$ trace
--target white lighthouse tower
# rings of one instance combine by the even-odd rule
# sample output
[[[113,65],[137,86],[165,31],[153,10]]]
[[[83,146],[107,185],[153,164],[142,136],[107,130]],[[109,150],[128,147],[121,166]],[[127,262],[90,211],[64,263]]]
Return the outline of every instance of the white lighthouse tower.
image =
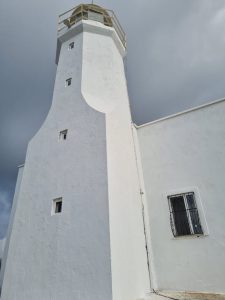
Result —
[[[149,277],[140,190],[132,131],[132,126],[123,60],[126,53],[125,36],[122,29],[113,13],[93,4],[79,6],[60,16],[56,61],[58,65],[57,70],[52,105],[46,120],[29,144],[24,167],[20,169],[20,175],[16,191],[3,264],[2,300],[128,300],[141,299],[149,288]]]

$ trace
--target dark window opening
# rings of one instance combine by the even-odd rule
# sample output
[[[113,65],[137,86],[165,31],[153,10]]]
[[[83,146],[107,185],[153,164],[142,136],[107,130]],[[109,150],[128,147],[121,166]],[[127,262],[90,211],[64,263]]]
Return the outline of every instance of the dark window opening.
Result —
[[[74,42],[71,42],[69,45],[68,49],[71,50],[74,48]]]
[[[62,198],[56,198],[58,199],[54,199],[53,202],[53,207],[52,212],[53,216],[55,214],[61,213],[62,211]]]
[[[197,207],[194,194],[195,193],[191,192],[177,195],[168,196],[170,211],[170,218],[172,231],[174,236],[181,236],[199,234],[203,234],[203,231],[201,225]]]
[[[55,212],[56,213],[60,213],[62,210],[62,201],[58,201],[57,203],[56,201]]]
[[[68,78],[67,80],[66,78],[66,86],[70,86],[72,82],[72,78]]]
[[[63,140],[66,140],[67,138],[68,132],[67,128],[66,130],[60,131],[59,138]]]

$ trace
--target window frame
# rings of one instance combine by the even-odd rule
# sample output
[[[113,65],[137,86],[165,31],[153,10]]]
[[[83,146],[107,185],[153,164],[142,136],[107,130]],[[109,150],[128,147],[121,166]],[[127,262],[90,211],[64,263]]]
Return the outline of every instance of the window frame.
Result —
[[[197,236],[197,237],[206,235],[204,225],[201,218],[201,213],[198,206],[196,197],[196,193],[193,191],[188,191],[190,192],[185,192],[175,193],[168,195],[167,196],[169,206],[170,218],[170,224],[172,233],[174,238],[187,237],[193,237]],[[176,198],[177,197],[182,197],[184,203],[186,215],[187,217],[190,234],[179,234],[178,231],[175,220],[174,216],[175,216],[172,205],[171,200],[172,198]],[[192,195],[193,197],[195,207],[199,221],[199,225],[201,229],[202,233],[195,233],[193,222],[190,212],[191,208],[189,206],[187,198],[188,195]]]
[[[62,211],[63,203],[63,198],[61,197],[57,197],[59,198],[56,198],[52,200],[52,206],[51,215],[58,215],[62,214],[63,209]],[[57,205],[57,203],[61,203],[61,209],[60,211],[56,211]]]

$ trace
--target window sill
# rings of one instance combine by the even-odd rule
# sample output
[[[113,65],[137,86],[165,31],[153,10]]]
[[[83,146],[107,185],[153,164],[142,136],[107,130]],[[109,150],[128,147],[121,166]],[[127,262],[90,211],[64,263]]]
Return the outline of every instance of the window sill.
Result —
[[[192,235],[187,235],[174,237],[173,235],[171,238],[173,240],[188,239],[200,238],[204,238],[209,236],[209,234],[194,234]]]

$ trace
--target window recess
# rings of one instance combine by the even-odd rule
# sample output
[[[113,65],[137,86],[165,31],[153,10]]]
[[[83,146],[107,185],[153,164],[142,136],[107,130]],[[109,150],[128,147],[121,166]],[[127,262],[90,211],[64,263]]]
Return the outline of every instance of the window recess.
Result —
[[[66,140],[68,135],[68,130],[66,129],[67,130],[60,131],[59,135],[59,139],[62,140]]]
[[[68,80],[67,78],[65,84],[67,88],[69,86],[72,84],[72,78],[68,78]]]
[[[68,47],[68,50],[70,50],[74,49],[74,42],[71,42]]]
[[[200,221],[197,205],[196,204],[194,192],[188,192],[190,193],[185,193],[174,195],[168,196],[168,199],[170,211],[170,220],[172,232],[174,237],[183,236],[198,235],[202,235],[203,233],[202,227]]]
[[[52,211],[52,215],[58,214],[62,212],[62,198],[57,198],[53,200]]]

